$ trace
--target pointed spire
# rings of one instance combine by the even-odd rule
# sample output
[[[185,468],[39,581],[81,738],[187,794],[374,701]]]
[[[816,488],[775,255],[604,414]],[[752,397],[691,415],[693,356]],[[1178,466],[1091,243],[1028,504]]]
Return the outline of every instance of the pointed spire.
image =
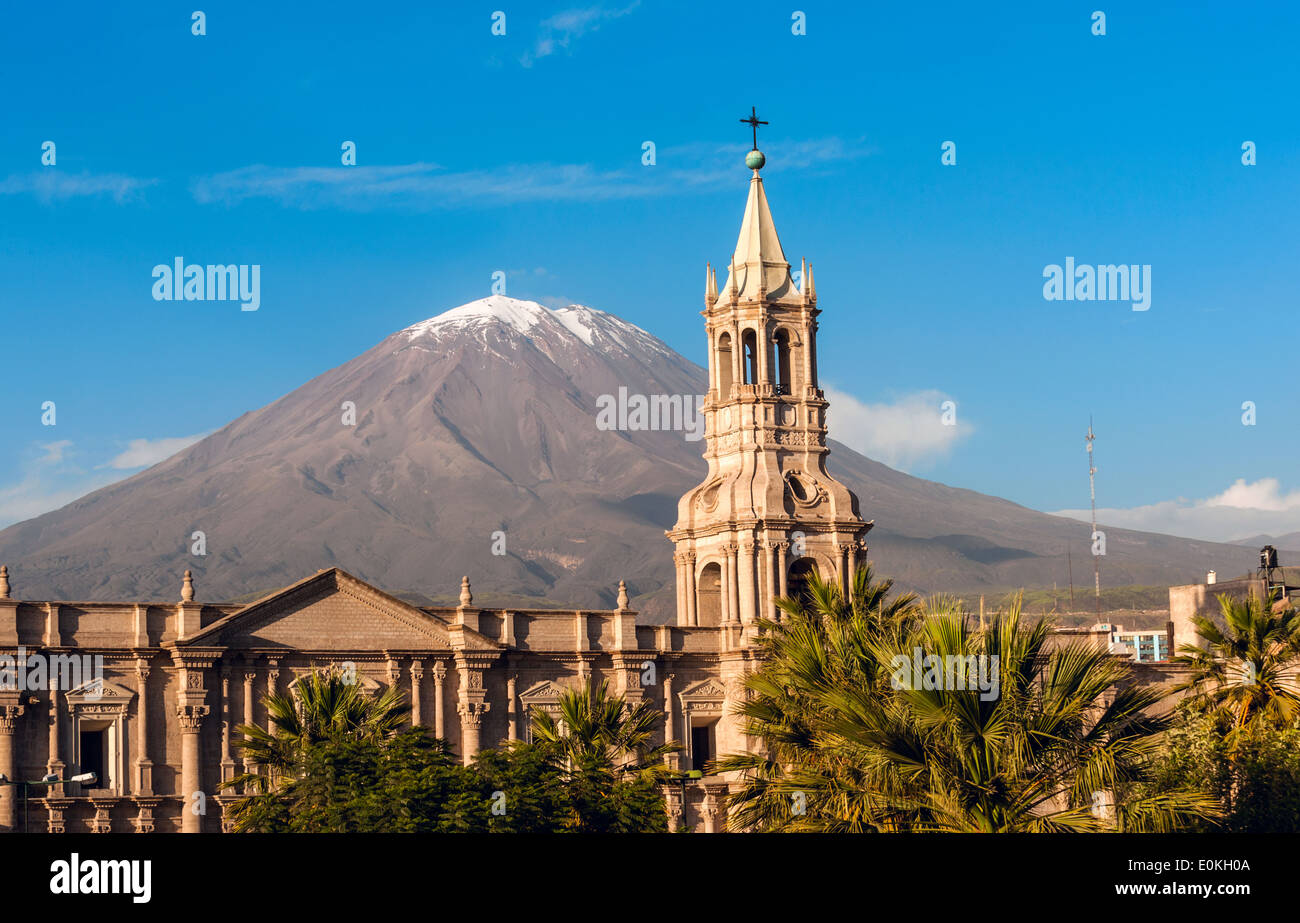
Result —
[[[191,571],[187,569],[184,573],[182,592],[182,602],[192,602],[195,597],[195,591]]]
[[[0,599],[6,599],[10,598],[10,587],[7,566],[0,565]]]
[[[816,299],[815,281],[813,275],[813,269],[810,263],[807,269],[807,281],[806,285],[808,293],[808,299],[815,303]]]
[[[463,576],[461,584],[459,600],[460,607],[469,607],[472,603],[473,599],[470,586],[470,582],[468,576]]]
[[[765,296],[773,298],[793,297],[797,295],[790,273],[790,268],[780,243],[759,172],[754,168],[740,233],[730,266],[729,292],[737,297],[760,298]]]
[[[717,300],[718,294],[716,283],[716,274],[709,263],[706,261],[706,302],[711,305]]]
[[[618,609],[622,611],[629,609],[629,598],[626,586],[624,581],[620,579],[618,593]]]
[[[802,300],[806,301],[809,292],[808,277],[808,267],[806,258],[801,258],[801,279],[800,292]]]

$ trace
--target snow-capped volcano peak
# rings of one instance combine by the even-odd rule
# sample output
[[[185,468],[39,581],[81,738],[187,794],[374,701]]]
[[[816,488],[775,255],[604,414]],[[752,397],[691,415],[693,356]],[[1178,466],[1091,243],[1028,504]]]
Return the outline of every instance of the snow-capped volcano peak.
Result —
[[[492,295],[446,311],[434,317],[410,326],[401,332],[408,341],[431,336],[436,337],[448,332],[505,327],[530,338],[548,332],[578,339],[590,347],[595,347],[597,340],[609,340],[625,348],[648,348],[658,352],[669,351],[663,343],[642,329],[606,312],[576,304],[554,309],[536,302],[499,295]]]

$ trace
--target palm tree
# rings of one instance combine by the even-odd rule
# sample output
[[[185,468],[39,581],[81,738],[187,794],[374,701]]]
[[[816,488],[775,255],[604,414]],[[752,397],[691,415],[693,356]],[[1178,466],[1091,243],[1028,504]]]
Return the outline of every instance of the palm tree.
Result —
[[[648,699],[629,709],[623,696],[610,695],[607,682],[601,681],[597,686],[565,691],[558,700],[559,721],[543,710],[534,711],[532,726],[534,739],[552,746],[571,771],[606,772],[618,777],[633,774],[663,775],[667,773],[666,756],[681,748],[676,742],[653,745],[654,732],[663,715]]]
[[[766,753],[732,755],[717,762],[716,770],[739,772],[742,786],[731,798],[730,823],[741,829],[805,831],[1029,831],[1174,829],[1187,818],[1212,815],[1213,802],[1193,791],[1136,794],[1169,720],[1146,713],[1164,694],[1125,683],[1129,668],[1104,652],[1077,641],[1050,650],[1048,622],[1022,623],[1019,599],[987,629],[975,629],[957,601],[939,598],[919,607],[913,597],[887,602],[889,587],[862,571],[854,576],[854,598],[846,601],[837,586],[812,577],[805,603],[783,599],[779,605],[786,617],[778,624],[764,623],[767,662],[747,682],[754,695],[740,709],[748,735],[764,742]],[[903,675],[926,663],[928,677]]]
[[[1295,678],[1300,662],[1300,613],[1293,607],[1278,608],[1276,592],[1266,601],[1253,592],[1243,601],[1222,593],[1217,597],[1225,628],[1208,617],[1197,616],[1192,621],[1204,646],[1182,645],[1177,661],[1192,667],[1192,678],[1178,689],[1190,691],[1189,705],[1200,710],[1220,711],[1231,718],[1234,737],[1253,726],[1288,727],[1297,716],[1300,697]]]
[[[297,777],[304,753],[314,744],[344,736],[365,740],[377,740],[389,737],[403,725],[408,711],[401,692],[395,687],[389,687],[376,697],[366,694],[355,677],[332,668],[304,676],[295,683],[290,692],[267,696],[265,702],[273,732],[256,725],[244,724],[236,729],[243,736],[235,745],[242,751],[247,769],[222,785],[224,789],[243,788],[265,793],[278,777]]]

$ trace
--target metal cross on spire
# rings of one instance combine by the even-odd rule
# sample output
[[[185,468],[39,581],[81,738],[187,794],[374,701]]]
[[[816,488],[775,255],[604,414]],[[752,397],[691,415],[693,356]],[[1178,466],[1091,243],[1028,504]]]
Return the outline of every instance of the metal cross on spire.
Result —
[[[753,150],[757,151],[757,127],[760,125],[768,125],[768,121],[759,120],[756,115],[756,107],[751,106],[751,117],[747,119],[742,119],[738,121],[751,125],[753,135]]]

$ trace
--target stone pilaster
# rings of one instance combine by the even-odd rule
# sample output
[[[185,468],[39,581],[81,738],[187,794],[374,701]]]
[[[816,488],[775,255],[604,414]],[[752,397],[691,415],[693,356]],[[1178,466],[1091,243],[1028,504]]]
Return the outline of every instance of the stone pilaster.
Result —
[[[223,663],[221,669],[221,764],[221,782],[227,782],[235,776],[236,764],[233,758],[231,737],[233,720],[231,697],[230,693],[231,689],[230,669],[228,664]]]
[[[464,764],[468,766],[481,747],[482,721],[492,705],[487,701],[484,680],[484,674],[489,662],[457,652],[456,661],[459,677],[459,692],[458,711],[461,721],[461,753]]]
[[[645,692],[641,683],[642,673],[642,665],[648,658],[644,655],[625,654],[613,656],[613,665],[617,682],[617,692],[623,696],[629,710],[636,708],[644,700]]]
[[[153,795],[152,762],[149,756],[149,707],[148,680],[151,673],[150,662],[143,656],[138,656],[136,660],[137,694],[135,779],[133,786],[135,795]]]
[[[508,680],[507,687],[507,693],[508,701],[507,705],[508,725],[508,740],[513,741],[518,740],[518,717],[517,694],[517,676],[511,675]]]
[[[784,597],[788,596],[789,591],[788,584],[788,551],[791,544],[787,541],[776,542],[778,560],[777,561],[778,587],[779,596]],[[779,609],[776,614],[778,620],[782,617]]]
[[[48,718],[49,726],[48,755],[46,771],[63,779],[65,767],[63,759],[60,693],[57,671],[52,671],[48,678],[49,712]],[[48,787],[49,797],[45,800],[60,799],[65,793],[64,784],[60,783]]]
[[[740,607],[740,599],[739,586],[740,582],[738,558],[739,554],[739,546],[735,543],[728,543],[725,548],[728,564],[728,579],[727,590],[729,602],[729,610],[728,619],[733,625],[741,623],[743,617]]]

